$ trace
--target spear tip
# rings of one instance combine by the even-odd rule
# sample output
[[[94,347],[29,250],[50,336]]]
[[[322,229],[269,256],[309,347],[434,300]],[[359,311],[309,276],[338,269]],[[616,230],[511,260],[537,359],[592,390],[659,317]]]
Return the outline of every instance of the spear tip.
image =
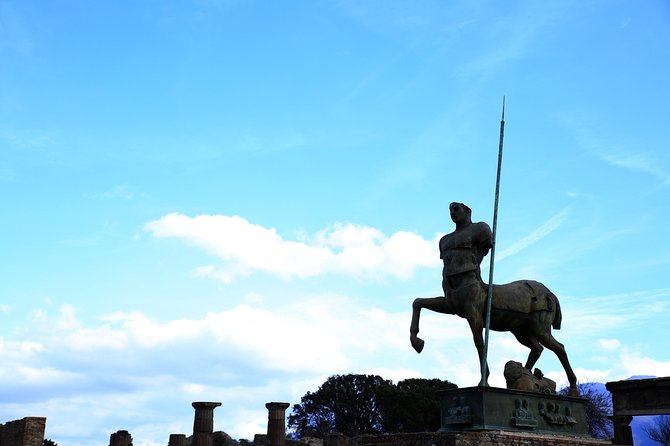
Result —
[[[505,96],[503,96],[503,100],[502,113],[501,121],[504,121],[505,104]]]

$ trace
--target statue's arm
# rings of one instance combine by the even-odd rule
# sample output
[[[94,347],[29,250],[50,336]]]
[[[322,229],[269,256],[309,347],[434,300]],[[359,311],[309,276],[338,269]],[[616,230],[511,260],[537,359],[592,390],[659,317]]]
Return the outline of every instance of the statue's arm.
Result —
[[[444,261],[444,252],[446,248],[447,238],[448,235],[444,235],[440,240],[438,244],[439,249],[440,253],[440,259],[443,259]]]
[[[492,247],[493,242],[491,229],[487,223],[483,222],[477,223],[478,229],[476,232],[477,244],[479,250],[481,254],[480,258],[480,262],[488,253]]]

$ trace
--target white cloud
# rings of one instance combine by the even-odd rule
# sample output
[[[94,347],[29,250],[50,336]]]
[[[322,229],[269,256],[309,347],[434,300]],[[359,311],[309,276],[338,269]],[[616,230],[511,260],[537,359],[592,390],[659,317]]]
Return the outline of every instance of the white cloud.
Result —
[[[19,356],[32,355],[40,351],[44,350],[44,346],[40,343],[31,341],[6,341],[2,338],[0,338],[0,354],[2,354],[3,359],[6,360],[16,355]]]
[[[650,376],[660,376],[658,377],[670,376],[670,361],[661,361],[644,356],[637,351],[630,349],[623,349],[620,358],[621,375],[626,377],[643,375]]]
[[[599,342],[600,347],[607,351],[610,351],[617,350],[621,345],[620,341],[616,339],[601,339],[597,342]]]
[[[645,152],[639,149],[640,141],[626,142],[619,137],[614,140],[608,135],[593,134],[593,130],[597,121],[585,111],[577,112],[573,111],[565,119],[566,124],[570,127],[580,145],[593,153],[599,158],[609,164],[620,168],[649,175],[661,181],[661,187],[670,184],[670,173],[664,168],[660,158],[652,151]]]
[[[38,328],[29,332],[32,339],[19,342],[0,339],[0,351],[5,359],[5,367],[0,367],[10,378],[12,370],[25,370],[24,377],[44,376],[55,382],[72,378],[66,373],[75,372],[85,375],[99,373],[133,373],[134,368],[146,369],[151,361],[156,361],[153,373],[164,373],[163,366],[177,367],[167,372],[177,377],[184,373],[181,389],[190,393],[202,392],[207,370],[198,370],[198,356],[204,357],[214,366],[234,372],[241,367],[251,367],[266,372],[327,374],[348,371],[351,354],[367,355],[390,347],[408,349],[407,331],[395,328],[408,325],[409,317],[403,313],[389,313],[378,308],[362,309],[343,296],[320,296],[314,299],[295,303],[277,313],[243,304],[221,312],[211,312],[198,319],[156,320],[140,312],[117,312],[100,317],[96,324],[85,324],[76,317],[76,309],[69,305],[62,306],[54,317],[41,310],[41,318],[34,320]],[[195,370],[201,377],[187,375]]]
[[[60,350],[67,350],[71,355],[86,354],[105,354],[108,361],[112,357],[132,357],[128,351],[145,352],[158,352],[173,349],[181,353],[202,351],[216,345],[223,351],[229,350],[256,360],[261,368],[287,371],[296,370],[322,371],[343,369],[347,362],[342,352],[342,346],[337,333],[343,331],[342,322],[329,315],[334,312],[315,304],[310,306],[311,310],[295,315],[288,313],[276,313],[243,305],[217,313],[209,313],[201,319],[181,319],[164,322],[157,321],[140,312],[120,312],[103,316],[101,325],[91,328],[82,326],[72,315],[73,311],[68,309],[63,317],[68,323],[55,324],[55,331],[48,334],[49,342]],[[299,340],[300,348],[290,349],[286,346],[290,340]]]
[[[269,229],[249,222],[239,216],[201,215],[194,217],[173,213],[145,225],[145,230],[160,238],[172,237],[181,239],[219,257],[224,264],[218,266],[208,265],[196,268],[195,275],[213,277],[229,283],[237,277],[260,271],[286,278],[306,278],[330,273],[379,278],[390,276],[406,279],[412,276],[416,268],[439,266],[435,253],[436,240],[426,240],[416,234],[402,230],[389,236],[374,228],[349,224],[338,224],[301,241],[286,240],[273,229]]]
[[[424,312],[421,335],[426,341],[426,349],[418,356],[409,345],[409,311],[393,312],[379,306],[364,305],[346,296],[322,295],[298,302],[288,303],[279,311],[271,312],[251,303],[189,319],[160,320],[141,312],[118,312],[102,316],[90,323],[77,318],[77,309],[70,305],[61,306],[53,315],[43,310],[34,322],[38,329],[25,331],[29,337],[20,341],[0,339],[0,352],[6,361],[0,364],[1,392],[13,400],[13,413],[0,404],[0,415],[12,420],[28,413],[46,415],[59,434],[78,438],[72,444],[89,444],[83,436],[129,429],[138,443],[166,440],[169,433],[189,433],[192,420],[191,400],[223,401],[216,414],[216,427],[234,436],[249,438],[264,431],[267,420],[266,402],[276,400],[295,404],[306,391],[314,391],[331,375],[341,373],[373,373],[396,382],[409,377],[440,377],[464,387],[478,385],[480,371],[476,351],[466,322],[460,317]],[[573,363],[580,382],[616,380],[642,374],[662,376],[670,374],[670,363],[650,358],[615,339],[601,335],[590,341],[595,346],[610,348],[601,352],[608,356],[598,365]],[[510,335],[492,332],[489,353],[490,385],[505,387],[502,371],[508,359],[524,362],[529,352]],[[537,365],[561,387],[566,384],[565,374],[555,356],[546,349]],[[78,432],[73,422],[85,413],[89,424]],[[105,404],[90,405],[91,396]],[[119,414],[120,405],[129,409]]]
[[[670,376],[670,361],[661,361],[645,356],[636,349],[622,344],[620,341],[612,339],[603,339],[598,342],[602,346],[605,340],[604,344],[612,348],[613,354],[605,358],[601,361],[605,368],[593,368],[575,367],[574,370],[579,382],[599,382],[603,383],[611,381],[625,380],[633,376]],[[547,376],[559,383],[559,387],[567,385],[567,381],[564,372],[558,369],[548,372]]]
[[[405,358],[417,359],[408,342],[409,314],[394,313],[375,307],[362,307],[344,296],[317,296],[312,299],[287,305],[282,311],[273,312],[247,305],[240,305],[224,311],[207,313],[200,318],[161,321],[140,312],[120,312],[104,315],[90,323],[78,319],[76,307],[64,304],[53,313],[39,310],[40,317],[34,321],[36,329],[23,333],[31,338],[20,342],[0,339],[0,348],[4,361],[0,365],[1,393],[12,400],[12,409],[0,404],[0,416],[13,420],[29,413],[49,417],[49,435],[59,439],[70,438],[70,444],[89,444],[92,437],[122,429],[129,429],[138,444],[147,444],[171,433],[189,432],[192,421],[191,401],[201,400],[222,401],[224,405],[217,412],[217,428],[248,439],[265,431],[267,419],[264,403],[273,400],[295,403],[309,390],[313,391],[331,375],[339,373],[381,373],[383,377],[396,381],[409,377],[428,376],[413,366],[403,365]],[[77,429],[76,421],[85,415],[88,423],[83,429]],[[391,362],[386,359],[389,351],[398,352]]]
[[[194,395],[198,395],[202,394],[205,389],[205,386],[199,384],[191,383],[186,383],[181,386],[181,387],[184,392],[190,394]]]
[[[670,184],[670,174],[661,167],[660,166],[659,162],[646,155],[638,153],[623,153],[625,152],[611,153],[601,152],[600,155],[603,160],[615,166],[655,176],[665,184]]]
[[[24,385],[36,384],[41,386],[60,383],[73,379],[77,379],[79,376],[77,373],[67,372],[56,370],[52,368],[36,368],[28,366],[20,366],[14,369],[14,373],[16,373]]]
[[[601,296],[587,297],[581,297],[561,296],[561,303],[564,314],[564,328],[574,335],[583,338],[587,336],[594,336],[605,339],[613,333],[619,333],[622,329],[636,326],[649,328],[649,323],[653,321],[657,314],[663,313],[667,306],[666,302],[670,294],[670,288],[662,288]]]
[[[519,252],[537,242],[550,234],[560,227],[560,226],[570,214],[570,209],[566,208],[552,217],[527,236],[520,240],[510,247],[496,254],[496,261],[500,261]]]

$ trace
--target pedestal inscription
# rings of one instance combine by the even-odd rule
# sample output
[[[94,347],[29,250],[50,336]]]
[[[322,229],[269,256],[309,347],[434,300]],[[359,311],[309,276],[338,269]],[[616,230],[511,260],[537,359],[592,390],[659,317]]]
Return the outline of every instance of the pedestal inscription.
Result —
[[[466,388],[448,390],[440,392],[441,402],[441,432],[496,430],[506,430],[556,434],[589,437],[584,407],[585,399],[488,387],[470,387]]]

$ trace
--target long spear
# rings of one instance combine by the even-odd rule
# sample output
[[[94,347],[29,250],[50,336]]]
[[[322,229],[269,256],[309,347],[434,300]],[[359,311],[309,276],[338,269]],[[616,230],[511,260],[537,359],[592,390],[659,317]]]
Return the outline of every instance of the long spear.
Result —
[[[497,173],[495,195],[492,235],[492,245],[490,253],[490,260],[489,277],[486,310],[485,331],[485,335],[483,357],[481,368],[481,379],[480,386],[485,386],[487,379],[487,361],[490,325],[491,304],[492,300],[493,278],[497,221],[500,184],[503,147],[504,127],[505,95],[503,96],[502,117],[501,116]]]

